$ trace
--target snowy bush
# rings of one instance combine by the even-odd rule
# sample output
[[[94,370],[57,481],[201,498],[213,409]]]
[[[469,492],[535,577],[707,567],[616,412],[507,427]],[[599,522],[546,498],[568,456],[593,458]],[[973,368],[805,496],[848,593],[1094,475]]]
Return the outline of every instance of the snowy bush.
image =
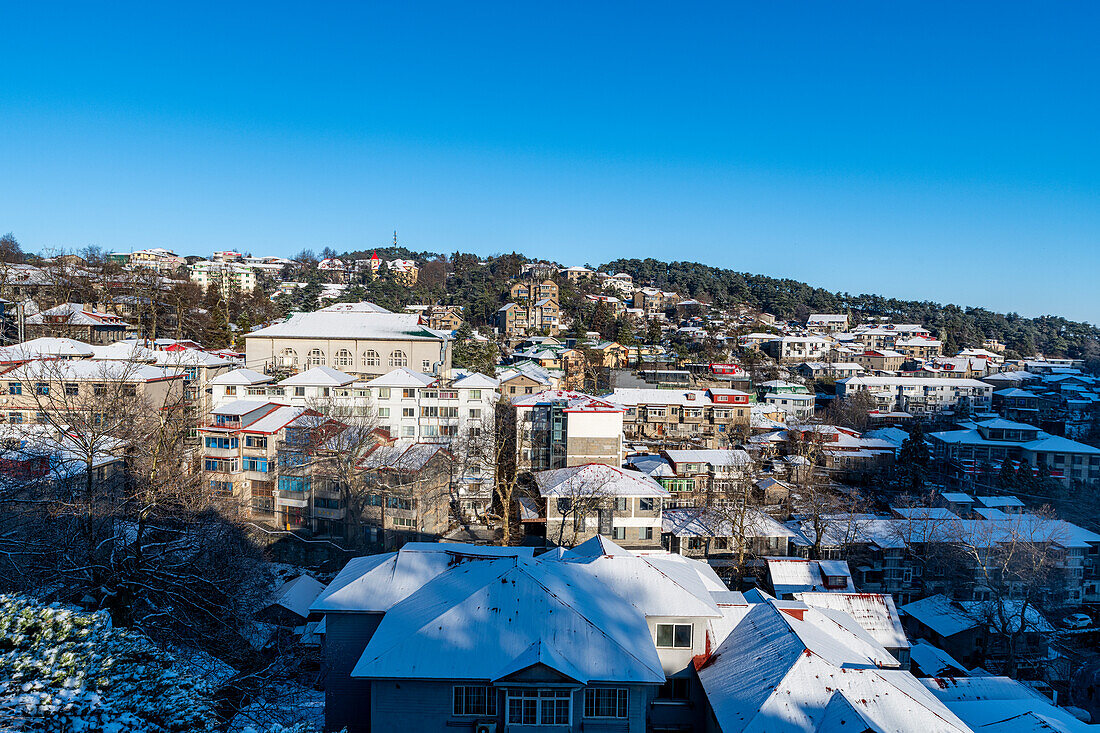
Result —
[[[8,728],[33,731],[71,731],[75,733],[150,733],[208,731],[214,727],[215,717],[207,684],[176,669],[172,658],[139,633],[112,628],[107,613],[89,614],[41,604],[25,598],[0,595],[0,730]]]

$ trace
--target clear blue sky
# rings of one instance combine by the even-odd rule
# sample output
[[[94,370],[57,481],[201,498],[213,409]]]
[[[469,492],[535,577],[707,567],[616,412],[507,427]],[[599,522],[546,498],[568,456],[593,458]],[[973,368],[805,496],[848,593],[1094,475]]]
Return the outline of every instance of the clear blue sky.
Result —
[[[281,255],[330,246],[342,251],[386,244],[395,230],[410,249],[491,253],[515,250],[568,263],[597,263],[621,256],[685,259],[800,280],[837,290],[956,302],[1033,315],[1050,312],[1100,323],[1100,43],[1100,2],[877,2],[634,3],[104,3],[56,4],[2,2],[4,48],[0,71],[0,232],[12,230],[27,249],[99,245],[111,251],[162,245],[188,255],[228,248]]]

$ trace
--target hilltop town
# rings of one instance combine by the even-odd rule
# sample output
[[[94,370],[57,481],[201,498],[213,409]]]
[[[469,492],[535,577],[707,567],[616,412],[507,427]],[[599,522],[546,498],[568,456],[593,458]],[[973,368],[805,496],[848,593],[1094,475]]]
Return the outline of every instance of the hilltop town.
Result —
[[[595,267],[505,255],[435,254],[402,248],[393,246],[282,257],[227,251],[185,256],[163,248],[28,254],[11,234],[0,240],[0,417],[4,441],[0,492],[0,713],[119,730],[395,730],[416,710],[415,730],[740,731],[1079,731],[1098,711],[1100,568],[1100,332],[1089,324],[845,293],[689,263],[626,259]]]

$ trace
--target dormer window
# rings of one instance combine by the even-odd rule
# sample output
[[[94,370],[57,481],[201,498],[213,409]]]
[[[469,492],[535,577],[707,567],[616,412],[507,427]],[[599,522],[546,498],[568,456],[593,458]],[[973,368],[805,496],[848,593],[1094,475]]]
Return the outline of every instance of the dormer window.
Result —
[[[824,584],[826,588],[833,589],[841,589],[847,587],[847,577],[842,575],[824,575]]]

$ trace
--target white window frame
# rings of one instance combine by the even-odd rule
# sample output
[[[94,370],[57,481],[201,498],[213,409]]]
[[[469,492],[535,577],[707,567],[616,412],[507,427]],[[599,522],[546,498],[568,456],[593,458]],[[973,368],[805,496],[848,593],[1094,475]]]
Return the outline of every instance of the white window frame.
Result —
[[[693,624],[662,623],[655,624],[655,645],[660,649],[689,649],[693,648]],[[685,646],[676,644],[675,640],[676,636],[676,627],[686,627],[689,629],[689,643]],[[664,645],[660,644],[661,629],[664,627],[672,627],[672,644]]]
[[[573,708],[572,690],[560,688],[509,688],[506,693],[505,710],[506,725],[545,726],[572,727]],[[567,720],[563,722],[543,722],[543,700],[567,699]],[[534,722],[524,723],[522,700],[534,700],[535,706],[535,713]],[[521,702],[519,720],[514,719],[512,713],[512,700],[517,700]]]

